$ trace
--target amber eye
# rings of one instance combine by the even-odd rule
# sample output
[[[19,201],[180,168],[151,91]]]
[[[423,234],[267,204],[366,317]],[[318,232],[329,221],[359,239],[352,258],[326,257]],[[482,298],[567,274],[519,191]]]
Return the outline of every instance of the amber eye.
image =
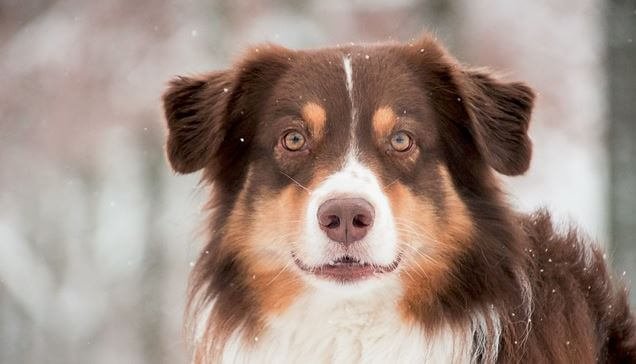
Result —
[[[305,144],[305,137],[300,133],[296,131],[290,131],[284,135],[282,139],[282,143],[285,148],[290,151],[298,151],[302,149]]]
[[[413,143],[411,136],[407,133],[403,131],[398,131],[391,136],[390,141],[391,145],[393,149],[399,152],[404,152],[408,150],[412,147]]]

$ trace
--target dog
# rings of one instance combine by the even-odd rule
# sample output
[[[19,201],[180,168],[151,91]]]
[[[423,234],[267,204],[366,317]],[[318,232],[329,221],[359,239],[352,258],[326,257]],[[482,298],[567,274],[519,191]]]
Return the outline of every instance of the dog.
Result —
[[[191,272],[186,325],[194,363],[424,363],[636,363],[636,333],[624,285],[612,276],[602,251],[573,229],[559,233],[544,209],[531,214],[516,212],[507,203],[496,174],[517,176],[529,169],[532,147],[527,131],[536,94],[524,83],[503,81],[486,70],[462,66],[430,34],[408,44],[396,42],[293,51],[270,43],[250,49],[230,69],[172,80],[162,98],[168,130],[166,153],[174,171],[184,174],[202,170],[202,181],[211,187],[209,238]]]

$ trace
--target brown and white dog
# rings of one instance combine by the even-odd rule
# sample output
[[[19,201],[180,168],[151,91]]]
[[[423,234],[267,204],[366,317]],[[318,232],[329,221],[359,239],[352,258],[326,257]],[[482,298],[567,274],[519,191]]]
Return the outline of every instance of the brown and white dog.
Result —
[[[169,133],[166,152],[174,169],[182,174],[203,170],[204,181],[213,185],[208,240],[192,272],[188,314],[195,363],[347,362],[352,363],[470,363],[549,363],[636,362],[636,332],[623,285],[612,280],[602,253],[572,231],[557,235],[545,210],[529,216],[513,211],[506,202],[495,172],[511,176],[523,174],[529,167],[532,147],[527,132],[535,94],[523,83],[505,83],[483,70],[462,67],[431,36],[409,44],[391,43],[296,51],[268,44],[251,50],[229,70],[173,80],[163,98]]]

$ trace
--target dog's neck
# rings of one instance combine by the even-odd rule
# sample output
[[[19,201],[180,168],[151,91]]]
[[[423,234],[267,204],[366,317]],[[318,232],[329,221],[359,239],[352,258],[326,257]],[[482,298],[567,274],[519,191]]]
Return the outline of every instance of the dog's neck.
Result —
[[[442,327],[430,332],[415,323],[410,323],[400,314],[399,303],[401,293],[397,285],[380,290],[370,290],[354,297],[341,295],[338,291],[313,290],[302,295],[283,313],[270,316],[263,332],[256,336],[247,338],[238,328],[225,344],[222,353],[224,363],[249,363],[253,362],[272,363],[281,362],[345,362],[383,363],[390,362],[470,362],[471,358],[474,330],[470,324],[462,329]]]

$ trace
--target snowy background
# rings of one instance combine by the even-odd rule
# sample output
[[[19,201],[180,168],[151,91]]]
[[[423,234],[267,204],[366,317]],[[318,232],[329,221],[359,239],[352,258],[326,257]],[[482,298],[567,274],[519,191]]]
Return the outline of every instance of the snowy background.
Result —
[[[511,80],[525,80],[540,93],[530,131],[536,147],[530,172],[522,178],[506,179],[513,203],[526,211],[543,205],[552,209],[560,222],[575,221],[612,252],[611,154],[607,144],[610,122],[607,67],[608,43],[629,46],[636,35],[628,32],[608,42],[608,5],[599,0],[577,0],[514,2],[503,0],[474,1],[466,0],[380,0],[347,2],[339,0],[281,1],[161,1],[0,0],[0,363],[186,363],[180,328],[187,275],[201,242],[201,209],[207,191],[197,186],[198,176],[175,176],[166,165],[162,148],[164,133],[160,97],[167,80],[177,74],[188,74],[225,67],[248,45],[266,40],[292,47],[314,47],[352,41],[407,40],[426,28],[437,34],[461,61],[504,71]],[[628,21],[636,22],[636,4],[618,0]],[[634,222],[634,207],[628,209],[627,222]],[[636,158],[627,152],[627,161]]]

